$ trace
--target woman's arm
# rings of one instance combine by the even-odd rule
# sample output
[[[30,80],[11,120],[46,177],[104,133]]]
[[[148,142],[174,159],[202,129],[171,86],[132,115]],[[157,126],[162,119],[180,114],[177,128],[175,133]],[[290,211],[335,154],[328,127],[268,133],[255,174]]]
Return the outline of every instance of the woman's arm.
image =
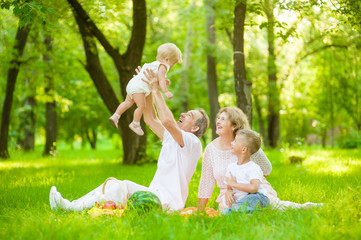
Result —
[[[203,211],[207,204],[209,199],[212,195],[215,183],[215,179],[213,175],[213,166],[212,166],[208,151],[209,151],[207,146],[206,148],[203,155],[202,164],[202,168],[201,177],[198,190],[198,199],[199,197],[198,205],[198,209],[199,211]]]
[[[264,176],[268,176],[271,173],[272,169],[272,165],[271,163],[261,148],[257,152],[252,155],[251,156],[251,160],[256,163],[256,164],[260,166]]]
[[[207,204],[209,199],[207,198],[199,198],[197,210],[201,212],[203,212]]]
[[[225,200],[227,207],[231,207],[234,202],[235,202],[234,197],[235,192],[233,191],[231,187],[227,186],[227,191],[225,193]]]

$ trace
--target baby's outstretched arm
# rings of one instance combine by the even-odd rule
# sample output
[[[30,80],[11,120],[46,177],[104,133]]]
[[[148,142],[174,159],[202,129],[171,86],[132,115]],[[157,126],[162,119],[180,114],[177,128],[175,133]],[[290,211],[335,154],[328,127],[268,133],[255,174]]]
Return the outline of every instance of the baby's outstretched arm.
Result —
[[[167,83],[165,77],[167,69],[166,68],[164,65],[160,65],[159,67],[158,74],[158,79],[160,88],[164,94],[165,94],[168,99],[170,99],[174,96],[173,95],[172,93],[168,91],[167,86],[166,87]]]

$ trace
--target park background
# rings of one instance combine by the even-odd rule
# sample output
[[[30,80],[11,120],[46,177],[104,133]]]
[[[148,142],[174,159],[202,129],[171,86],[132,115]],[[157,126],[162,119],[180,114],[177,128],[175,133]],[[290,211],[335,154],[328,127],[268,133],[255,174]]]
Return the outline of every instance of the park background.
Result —
[[[0,162],[1,183],[0,208],[1,234],[4,238],[35,239],[86,238],[124,236],[131,238],[155,237],[166,238],[188,238],[182,232],[192,233],[192,238],[245,238],[249,237],[276,238],[360,238],[361,213],[359,180],[361,161],[361,79],[360,59],[361,3],[357,0],[299,1],[275,0],[253,1],[208,0],[171,1],[145,0],[122,1],[61,0],[57,1],[5,0],[0,2],[0,90],[1,113]],[[66,198],[73,199],[80,197],[111,176],[148,185],[154,174],[161,143],[148,127],[144,137],[137,137],[128,127],[134,108],[126,112],[121,119],[119,129],[111,128],[108,119],[125,96],[125,87],[138,65],[155,60],[157,47],[164,42],[174,42],[183,52],[183,63],[170,70],[168,74],[171,84],[168,88],[176,97],[166,101],[177,120],[180,113],[198,107],[205,108],[211,119],[211,126],[202,139],[204,148],[215,136],[215,118],[219,108],[227,106],[239,106],[247,115],[254,129],[262,134],[263,148],[273,165],[273,171],[269,179],[282,200],[325,202],[326,207],[304,211],[296,210],[281,212],[271,210],[249,216],[234,216],[211,219],[201,216],[185,220],[180,216],[161,215],[117,219],[111,218],[92,219],[84,213],[51,212],[48,201],[50,186],[56,185]],[[190,184],[190,193],[186,206],[195,206],[202,159]],[[209,205],[216,208],[216,189]],[[153,231],[154,224],[162,232]],[[118,230],[108,232],[110,226]],[[240,223],[244,228],[236,228]],[[21,230],[14,226],[24,226]]]

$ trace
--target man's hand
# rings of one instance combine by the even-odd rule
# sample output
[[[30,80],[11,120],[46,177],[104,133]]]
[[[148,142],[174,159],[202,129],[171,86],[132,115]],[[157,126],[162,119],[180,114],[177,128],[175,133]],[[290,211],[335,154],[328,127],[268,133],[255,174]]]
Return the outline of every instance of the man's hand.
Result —
[[[146,69],[146,71],[144,71],[144,76],[145,74],[146,79],[141,78],[143,79],[141,80],[148,84],[149,88],[151,91],[155,91],[159,90],[159,84],[157,76],[151,69]]]
[[[140,74],[141,68],[139,65],[135,70],[135,71],[137,74],[138,76],[139,72]],[[133,75],[134,78],[136,75]]]

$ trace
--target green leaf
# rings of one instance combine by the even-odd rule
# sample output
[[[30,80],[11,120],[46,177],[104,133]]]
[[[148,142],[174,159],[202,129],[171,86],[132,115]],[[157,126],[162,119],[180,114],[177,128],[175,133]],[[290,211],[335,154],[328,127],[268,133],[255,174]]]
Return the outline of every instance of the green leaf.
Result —
[[[267,27],[268,23],[266,22],[264,22],[258,26],[260,27],[258,28],[262,29]]]

